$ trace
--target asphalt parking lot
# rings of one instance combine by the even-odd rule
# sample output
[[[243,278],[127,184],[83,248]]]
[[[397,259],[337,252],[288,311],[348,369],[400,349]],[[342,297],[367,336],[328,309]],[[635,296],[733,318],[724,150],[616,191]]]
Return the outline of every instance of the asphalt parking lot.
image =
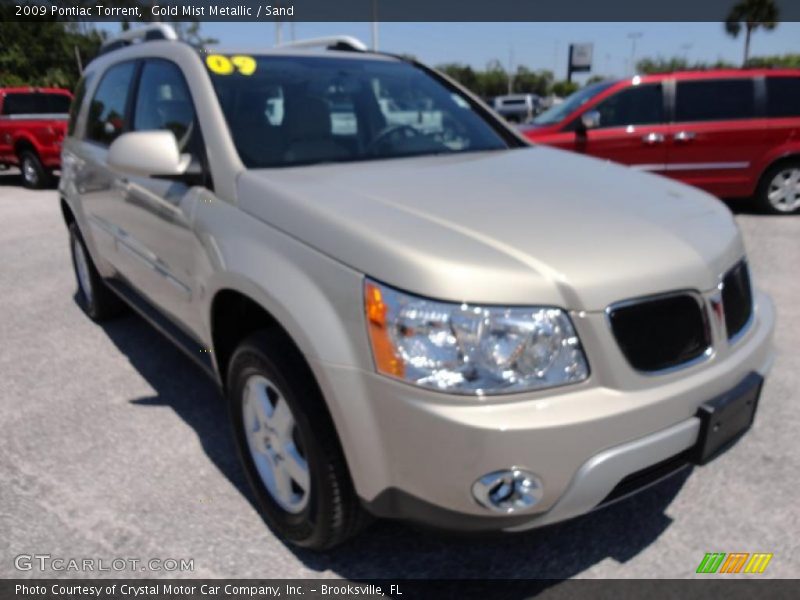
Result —
[[[76,573],[14,569],[14,557],[25,553],[67,558],[194,559],[194,571],[167,575],[209,577],[452,578],[691,577],[706,552],[771,552],[775,555],[762,577],[795,577],[800,570],[800,521],[797,501],[800,478],[800,275],[800,218],[739,214],[756,283],[772,295],[778,307],[777,360],[764,389],[754,429],[731,450],[707,466],[679,475],[637,496],[587,516],[542,530],[514,536],[460,537],[421,530],[400,523],[378,522],[347,546],[324,555],[290,550],[269,531],[254,509],[229,436],[223,407],[213,386],[196,367],[139,318],[129,315],[100,328],[83,315],[74,300],[75,285],[56,190],[24,191],[14,173],[0,172],[0,487],[0,577],[80,576]],[[166,573],[128,571],[107,576],[162,576]]]

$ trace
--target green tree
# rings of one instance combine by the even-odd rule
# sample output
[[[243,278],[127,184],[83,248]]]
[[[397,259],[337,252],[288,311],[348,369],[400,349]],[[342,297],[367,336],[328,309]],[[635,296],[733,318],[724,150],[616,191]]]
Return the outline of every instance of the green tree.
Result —
[[[478,86],[481,90],[480,95],[486,98],[507,94],[509,87],[509,77],[502,65],[498,60],[493,60],[488,63],[485,71],[478,73]]]
[[[474,93],[482,95],[478,87],[478,78],[474,70],[470,66],[459,63],[449,63],[440,65],[435,68],[450,77],[464,86]]]
[[[593,75],[589,77],[585,83],[585,87],[586,86],[604,81],[608,79],[608,77],[601,75]]]
[[[513,79],[513,91],[516,93],[534,93],[540,96],[546,95],[552,85],[554,78],[553,73],[548,70],[544,70],[534,71],[524,66],[519,65]]]
[[[570,95],[579,89],[579,85],[575,82],[570,82],[563,80],[554,83],[551,88],[551,92],[557,96],[562,97],[566,97]]]
[[[777,55],[758,57],[753,57],[748,60],[748,66],[763,67],[800,68],[800,54],[786,54],[784,55]]]
[[[742,0],[733,6],[725,21],[725,28],[728,34],[736,38],[744,27],[745,33],[745,40],[743,66],[747,65],[749,58],[751,34],[760,27],[766,30],[774,30],[778,23],[779,11],[774,0]]]
[[[0,9],[0,86],[52,86],[73,89],[79,78],[81,66],[87,64],[98,52],[104,37],[96,30],[83,24],[50,21],[24,22],[14,21],[11,15],[5,14],[9,5],[2,5]]]
[[[714,68],[733,68],[734,65],[725,61],[719,60],[714,63],[697,62],[691,63],[687,62],[685,58],[681,57],[672,57],[670,58],[659,57],[655,58],[644,58],[638,61],[636,67],[638,73],[646,74],[666,73],[689,70],[704,70]]]

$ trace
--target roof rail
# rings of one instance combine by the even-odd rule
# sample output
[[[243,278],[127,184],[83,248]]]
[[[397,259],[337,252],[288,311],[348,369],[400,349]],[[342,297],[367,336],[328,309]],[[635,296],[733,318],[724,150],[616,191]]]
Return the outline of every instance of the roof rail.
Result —
[[[354,37],[346,35],[337,35],[290,42],[278,45],[279,48],[308,48],[323,47],[328,49],[349,51],[366,52],[369,48],[362,42]]]
[[[104,54],[108,52],[140,42],[160,40],[168,40],[173,41],[179,39],[173,27],[163,23],[156,23],[126,31],[104,42],[101,47],[100,54]]]

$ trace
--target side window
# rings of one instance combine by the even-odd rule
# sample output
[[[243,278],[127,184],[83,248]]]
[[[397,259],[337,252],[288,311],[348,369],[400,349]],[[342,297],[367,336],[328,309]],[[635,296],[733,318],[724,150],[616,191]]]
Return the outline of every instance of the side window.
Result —
[[[729,79],[727,80],[680,81],[677,85],[677,92],[675,112],[675,122],[727,120],[746,119],[756,117],[754,90],[754,83],[752,79]]]
[[[766,77],[767,99],[767,116],[771,118],[800,116],[800,77]]]
[[[81,107],[83,103],[89,78],[83,76],[78,83],[74,97],[69,110],[69,117],[67,135],[74,135],[78,115],[79,115]]]
[[[87,127],[87,139],[95,141],[108,145],[124,131],[126,103],[135,67],[134,62],[125,62],[110,68],[105,74],[100,82],[90,105]]]
[[[664,120],[664,109],[662,89],[661,83],[629,87],[617,93],[598,104],[596,109],[600,114],[600,128],[662,123]]]
[[[137,131],[146,130],[169,130],[173,132],[181,150],[186,149],[192,134],[195,117],[194,109],[187,85],[180,69],[174,64],[164,60],[148,60],[142,70],[134,109],[133,129]]]

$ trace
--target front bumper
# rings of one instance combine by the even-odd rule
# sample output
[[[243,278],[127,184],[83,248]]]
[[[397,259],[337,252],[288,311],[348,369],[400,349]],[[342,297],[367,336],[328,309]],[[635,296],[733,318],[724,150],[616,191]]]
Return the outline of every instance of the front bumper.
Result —
[[[730,389],[752,371],[765,376],[773,360],[771,341],[774,324],[774,307],[768,297],[758,293],[753,320],[745,335],[705,363],[655,378],[620,372],[628,368],[615,345],[602,340],[603,318],[575,323],[583,340],[593,340],[589,350],[602,349],[605,377],[597,373],[582,384],[515,396],[470,401],[420,389],[370,373],[326,364],[314,364],[329,403],[358,493],[369,510],[380,516],[404,518],[453,529],[526,529],[560,521],[589,511],[601,504],[625,477],[680,454],[696,444],[700,422],[694,415],[702,403]],[[483,474],[515,466],[537,474],[545,490],[540,502],[523,513],[501,516],[479,505],[470,494],[473,482]]]

